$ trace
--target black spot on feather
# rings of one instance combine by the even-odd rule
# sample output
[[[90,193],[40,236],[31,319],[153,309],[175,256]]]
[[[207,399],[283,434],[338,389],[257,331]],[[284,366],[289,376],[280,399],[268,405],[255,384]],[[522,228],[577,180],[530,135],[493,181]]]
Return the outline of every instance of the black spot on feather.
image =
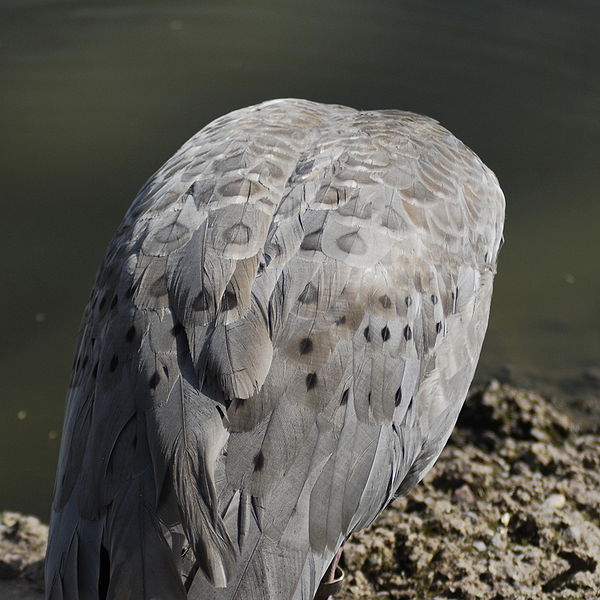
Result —
[[[437,335],[438,334],[441,332],[442,328],[442,324],[441,322],[437,322],[435,327]]]
[[[321,249],[321,238],[323,233],[323,229],[321,228],[305,236],[301,244],[300,249],[307,251],[316,251]]]
[[[116,369],[118,365],[119,360],[117,355],[115,354],[114,354],[111,359],[109,367],[110,372],[114,372]]]
[[[303,338],[300,342],[299,346],[299,350],[301,355],[307,354],[312,352],[313,348],[313,343],[311,339],[307,337],[308,338]]]
[[[346,317],[347,316],[343,315],[340,317],[335,321],[336,325],[342,325],[346,323]]]
[[[269,265],[272,259],[272,258],[268,253],[264,253],[266,254],[263,254],[262,260],[260,261],[258,269],[258,273],[262,273]]]
[[[385,294],[379,297],[379,301],[383,308],[385,309],[389,309],[392,305],[392,303],[388,295]]]
[[[101,300],[99,306],[99,310],[102,310],[104,307],[106,303],[106,295],[104,295]]]
[[[396,407],[399,406],[402,400],[402,392],[401,388],[398,388],[395,394],[395,398],[394,403]]]
[[[412,336],[412,330],[410,326],[411,325],[406,325],[404,329],[404,336],[407,341],[411,340]]]
[[[363,334],[367,342],[371,342],[371,336],[369,326],[368,326],[363,330]]]
[[[118,302],[118,294],[117,296],[116,293],[111,302],[110,309],[114,309],[117,306]]]
[[[386,326],[384,326],[381,331],[381,335],[382,339],[384,342],[390,339],[391,335],[389,328]]]
[[[316,387],[318,380],[317,374],[313,372],[314,373],[309,373],[306,377],[306,383],[307,391],[311,390]]]
[[[160,381],[160,376],[159,374],[156,370],[151,377],[149,381],[149,385],[150,389],[155,390],[158,385]]]
[[[226,289],[223,295],[221,303],[221,310],[226,311],[231,310],[238,305],[238,300],[236,295],[234,291],[230,289]]]
[[[167,294],[166,280],[164,275],[160,275],[149,287],[149,292],[153,298],[161,298]]]
[[[195,311],[204,311],[208,309],[210,300],[209,301],[209,296],[208,292],[203,288],[198,295],[197,295],[192,304],[192,309]]]
[[[254,464],[254,471],[260,471],[263,469],[264,465],[264,456],[262,450],[255,455],[255,456],[253,460]]]
[[[97,377],[97,376],[99,365],[99,361],[96,361],[96,362],[92,371],[92,376],[95,380]]]
[[[83,360],[81,365],[81,369],[84,370],[85,370],[86,367],[88,362],[88,356],[86,355]]]
[[[126,334],[125,338],[127,342],[132,342],[135,336],[136,332],[136,330],[134,326],[131,326],[128,330]]]
[[[407,307],[410,307],[412,304],[412,298],[409,296],[408,295],[405,299],[405,303]]]
[[[340,404],[342,405],[346,405],[348,401],[349,395],[349,389],[345,389],[342,395]]]
[[[436,305],[438,301],[438,297],[434,294],[431,295],[431,300],[432,304]]]
[[[163,371],[167,380],[168,380],[169,376],[169,372],[167,366],[163,366]]]

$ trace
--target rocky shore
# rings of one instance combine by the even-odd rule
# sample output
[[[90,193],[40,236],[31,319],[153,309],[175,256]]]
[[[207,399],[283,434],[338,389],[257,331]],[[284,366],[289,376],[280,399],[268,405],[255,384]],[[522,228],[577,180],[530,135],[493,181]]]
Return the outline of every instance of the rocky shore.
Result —
[[[375,598],[457,600],[518,600],[551,599],[589,600],[600,597],[600,434],[597,427],[584,431],[539,395],[493,382],[483,390],[474,392],[468,400],[449,443],[435,467],[407,498],[398,498],[370,528],[354,536],[345,551],[346,586],[339,600]]]
[[[545,599],[588,600],[600,596],[600,429],[578,427],[540,395],[492,382],[484,389],[471,393],[450,441],[435,467],[407,498],[398,498],[370,528],[354,536],[346,546],[342,564],[347,574],[344,589],[335,598],[341,600],[363,600],[383,597],[398,600],[520,600]],[[32,600],[42,598],[42,562],[48,528],[33,517],[0,512],[0,598]]]

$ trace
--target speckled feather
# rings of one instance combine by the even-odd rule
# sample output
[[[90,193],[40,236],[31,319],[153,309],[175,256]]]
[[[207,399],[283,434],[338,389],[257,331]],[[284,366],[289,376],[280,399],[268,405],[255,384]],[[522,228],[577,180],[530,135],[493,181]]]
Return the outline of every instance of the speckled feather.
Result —
[[[452,430],[473,374],[487,324],[495,266],[502,235],[504,199],[494,174],[468,148],[432,119],[401,111],[362,111],[299,100],[274,100],[220,117],[189,140],[147,183],[136,197],[107,253],[85,312],[69,395],[55,493],[46,571],[47,598],[162,598],[311,600],[330,559],[353,531],[367,526],[396,494],[408,492],[432,466]]]

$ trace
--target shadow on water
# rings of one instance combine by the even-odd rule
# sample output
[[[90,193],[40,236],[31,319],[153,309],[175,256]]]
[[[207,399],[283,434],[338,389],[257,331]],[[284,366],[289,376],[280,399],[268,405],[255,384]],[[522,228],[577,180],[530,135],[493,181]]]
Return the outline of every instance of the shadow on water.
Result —
[[[502,252],[491,324],[479,371],[479,379],[495,374],[542,383],[586,405],[598,417],[594,401],[600,389],[600,319],[598,152],[600,145],[600,5],[596,2],[440,0],[309,1],[299,5],[290,1],[178,2],[156,1],[118,2],[3,0],[0,4],[0,82],[2,93],[0,120],[5,156],[0,167],[5,250],[0,256],[4,283],[2,363],[3,397],[0,407],[0,505],[47,515],[63,411],[64,396],[79,319],[102,253],[137,188],[181,143],[209,120],[235,108],[273,97],[296,96],[366,108],[395,107],[433,115],[479,153],[498,175],[508,200],[506,242]]]

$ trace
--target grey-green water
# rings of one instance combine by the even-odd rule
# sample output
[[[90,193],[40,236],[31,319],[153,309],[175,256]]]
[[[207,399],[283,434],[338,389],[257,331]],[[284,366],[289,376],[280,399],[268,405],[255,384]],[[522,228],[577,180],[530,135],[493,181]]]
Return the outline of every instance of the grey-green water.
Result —
[[[361,107],[396,107],[433,115],[474,149],[496,171],[508,198],[507,222],[491,322],[479,372],[480,379],[513,364],[517,372],[567,391],[571,397],[599,395],[585,384],[584,371],[600,367],[600,185],[600,3],[596,1],[439,0],[167,1],[0,0],[0,173],[2,308],[0,431],[0,506],[48,515],[65,391],[79,319],[102,253],[137,188],[189,136],[214,117],[235,108],[273,97],[294,96]]]

